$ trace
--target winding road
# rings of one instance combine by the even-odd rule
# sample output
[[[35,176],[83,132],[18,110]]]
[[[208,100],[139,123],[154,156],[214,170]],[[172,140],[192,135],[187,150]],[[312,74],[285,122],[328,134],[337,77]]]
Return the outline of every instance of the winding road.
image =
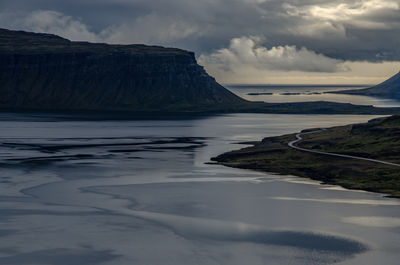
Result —
[[[288,146],[294,149],[311,153],[326,155],[344,158],[348,158],[353,159],[362,160],[376,163],[400,167],[400,164],[384,161],[373,159],[355,156],[340,154],[325,152],[312,150],[310,149],[303,148],[296,146],[296,144],[303,140],[302,135],[311,134],[323,131],[326,129],[320,129],[322,130],[318,130],[304,133],[299,133],[295,135],[297,139],[292,141],[288,143]]]

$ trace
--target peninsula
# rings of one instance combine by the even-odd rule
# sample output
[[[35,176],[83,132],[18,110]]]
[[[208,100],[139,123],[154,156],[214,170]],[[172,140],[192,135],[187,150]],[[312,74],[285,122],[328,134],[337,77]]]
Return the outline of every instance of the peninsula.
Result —
[[[351,189],[356,189],[384,193],[394,197],[400,197],[400,115],[371,120],[367,123],[335,127],[324,129],[315,129],[305,130],[300,133],[266,138],[250,147],[226,153],[212,159],[226,166],[305,177],[331,184],[339,185]]]

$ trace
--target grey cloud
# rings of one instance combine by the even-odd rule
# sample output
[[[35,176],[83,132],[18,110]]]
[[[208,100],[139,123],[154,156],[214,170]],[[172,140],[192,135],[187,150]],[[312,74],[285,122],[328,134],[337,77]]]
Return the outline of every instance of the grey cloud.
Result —
[[[216,50],[227,47],[232,39],[242,36],[264,36],[263,46],[269,49],[280,46],[306,47],[308,50],[341,60],[365,60],[369,61],[400,60],[400,19],[399,0],[333,0],[290,0],[283,2],[279,0],[191,0],[88,0],[84,1],[76,0],[65,1],[57,0],[39,0],[35,1],[25,0],[2,0],[0,4],[0,27],[31,30],[44,30],[76,39],[99,40],[110,42],[131,43],[138,42],[178,47],[193,50],[198,54],[209,54]],[[26,23],[26,18],[38,13],[38,10],[60,14],[60,21],[67,19],[64,31],[62,22],[47,26],[39,23]],[[79,28],[78,32],[73,32]]]
[[[95,34],[91,32],[87,26],[78,20],[74,19],[70,16],[66,16],[58,12],[52,11],[34,11],[24,18],[21,22],[21,26],[29,29],[36,32],[48,32],[60,35],[62,35],[67,38],[75,40],[85,40],[95,42],[100,40]]]

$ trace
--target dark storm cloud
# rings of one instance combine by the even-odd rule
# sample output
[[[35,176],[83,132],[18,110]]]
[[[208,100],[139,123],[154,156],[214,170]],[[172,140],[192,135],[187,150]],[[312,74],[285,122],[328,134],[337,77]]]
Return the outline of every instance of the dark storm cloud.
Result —
[[[175,46],[196,51],[199,54],[209,54],[223,48],[228,48],[233,39],[245,37],[250,38],[255,36],[263,40],[259,45],[269,50],[274,47],[295,46],[299,49],[303,47],[310,51],[339,60],[365,60],[369,61],[392,60],[400,60],[400,0],[355,0],[343,1],[321,0],[289,0],[284,2],[280,0],[111,0],[72,0],[68,1],[54,0],[2,0],[0,4],[0,27],[52,32],[73,39],[119,43],[137,43],[137,42]]]

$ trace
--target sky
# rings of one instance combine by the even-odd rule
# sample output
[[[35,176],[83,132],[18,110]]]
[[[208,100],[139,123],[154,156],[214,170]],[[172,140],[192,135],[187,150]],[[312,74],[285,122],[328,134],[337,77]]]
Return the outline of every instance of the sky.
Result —
[[[40,32],[53,33],[72,40],[125,44],[140,43],[173,47],[194,51],[200,64],[221,83],[228,84],[377,84],[400,71],[400,0],[231,0],[53,0],[0,0],[0,27],[4,28]]]

